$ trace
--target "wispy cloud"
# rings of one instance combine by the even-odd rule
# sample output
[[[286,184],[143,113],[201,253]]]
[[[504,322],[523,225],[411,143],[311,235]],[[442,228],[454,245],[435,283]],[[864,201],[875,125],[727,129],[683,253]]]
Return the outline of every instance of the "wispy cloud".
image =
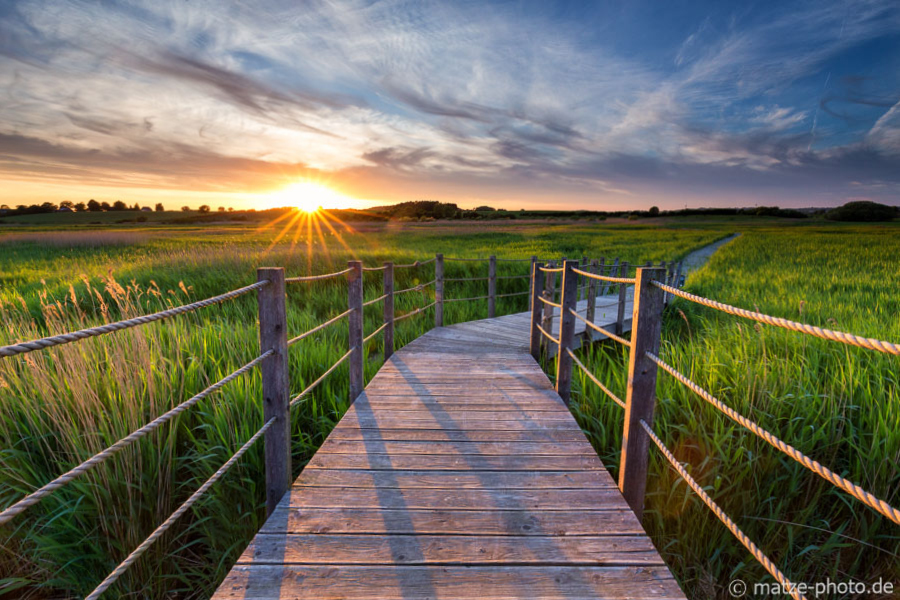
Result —
[[[225,5],[214,1],[141,3],[122,0],[100,3],[40,0],[6,4],[0,13],[0,82],[4,91],[0,125],[0,166],[7,177],[49,180],[81,176],[110,184],[122,180],[165,188],[230,186],[253,191],[280,183],[280,175],[311,171],[372,188],[389,201],[394,177],[397,197],[465,193],[517,197],[556,186],[558,198],[626,204],[646,196],[701,197],[735,186],[735,197],[746,198],[758,189],[807,202],[860,182],[900,182],[900,58],[900,8],[892,1],[836,2],[766,6],[685,15],[684,22],[660,24],[590,5],[573,16],[554,9],[504,4],[385,1],[309,2],[301,8],[288,1]],[[832,73],[841,84],[822,96],[824,72]],[[631,38],[654,39],[660,42],[636,50],[628,44]]]

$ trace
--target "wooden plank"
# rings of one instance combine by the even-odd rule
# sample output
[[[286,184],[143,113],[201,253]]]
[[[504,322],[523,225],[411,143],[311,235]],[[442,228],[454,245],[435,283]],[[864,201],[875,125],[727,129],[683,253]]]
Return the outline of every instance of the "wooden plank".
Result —
[[[328,439],[357,440],[377,439],[387,440],[458,441],[570,441],[583,440],[585,435],[579,430],[521,430],[515,431],[477,430],[414,429],[356,428],[347,426],[334,429]]]
[[[294,486],[385,488],[484,489],[584,489],[617,487],[610,474],[603,471],[568,472],[525,472],[517,471],[485,473],[467,470],[447,471],[420,471],[328,470],[311,469],[303,471]]]
[[[534,536],[528,537],[449,535],[401,535],[267,534],[258,536],[238,560],[238,564],[271,565],[330,564],[353,565],[452,565],[471,564],[474,558],[480,564],[497,565],[508,564],[527,565],[554,563],[565,563],[571,565],[649,565],[660,566],[664,564],[649,539],[644,536]]]
[[[565,471],[600,470],[604,468],[598,457],[584,455],[575,457],[516,455],[508,456],[452,455],[404,455],[392,456],[375,454],[367,455],[317,454],[310,461],[305,468],[338,469],[416,470],[454,470],[465,469],[485,471]]]
[[[640,598],[666,600],[676,600],[685,598],[667,568],[647,566],[636,567],[492,566],[334,566],[261,565],[257,566],[237,565],[213,595],[214,600],[268,600],[288,598],[339,598],[347,600],[408,600],[412,598],[428,598],[436,600],[510,600],[519,598],[581,600],[613,600]]]
[[[259,533],[276,533],[395,534],[452,534],[530,536],[535,535],[577,536],[592,535],[629,535],[642,534],[643,530],[632,512],[624,506],[617,508],[599,506],[589,511],[564,509],[551,511],[514,510],[500,511],[436,510],[356,509],[335,508],[309,509],[290,508],[283,501],[263,526]]]
[[[527,454],[544,456],[549,455],[570,456],[595,454],[591,446],[583,441],[569,442],[526,442],[516,441],[512,442],[424,441],[390,441],[371,439],[358,441],[330,439],[323,444],[319,452],[338,454],[359,454],[420,455],[425,454],[438,455],[479,455],[483,456]]]
[[[610,488],[549,490],[545,489],[506,489],[500,490],[468,489],[390,488],[380,489],[293,486],[287,497],[290,508],[367,508],[476,510],[482,512],[496,510],[552,510],[564,507],[568,509],[587,509],[620,499],[621,495],[616,489]]]

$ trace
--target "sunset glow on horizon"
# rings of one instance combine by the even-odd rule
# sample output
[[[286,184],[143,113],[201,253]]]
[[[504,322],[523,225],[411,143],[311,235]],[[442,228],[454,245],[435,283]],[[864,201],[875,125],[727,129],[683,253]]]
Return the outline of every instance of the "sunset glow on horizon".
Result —
[[[833,206],[859,198],[896,204],[900,193],[900,4],[891,0],[873,0],[849,7],[840,0],[801,4],[766,1],[748,6],[720,2],[664,3],[641,0],[625,3],[567,2],[518,3],[376,2],[293,3],[276,0],[248,4],[121,0],[99,3],[39,0],[11,2],[0,14],[0,74],[5,92],[0,123],[0,205],[120,200],[176,210],[185,204],[263,209],[275,206],[361,208],[427,198],[472,207],[620,210],[709,206]]]

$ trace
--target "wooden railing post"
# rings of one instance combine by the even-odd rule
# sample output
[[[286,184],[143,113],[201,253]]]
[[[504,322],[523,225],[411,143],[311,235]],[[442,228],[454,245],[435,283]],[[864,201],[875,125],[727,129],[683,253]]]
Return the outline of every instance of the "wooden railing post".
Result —
[[[528,307],[530,311],[533,309],[534,290],[535,276],[535,266],[537,262],[538,256],[531,256],[531,269],[529,272],[530,276],[529,281],[529,303]]]
[[[579,276],[572,270],[580,265],[577,260],[567,260],[564,264],[562,283],[562,290],[559,341],[557,364],[556,391],[566,404],[570,403],[573,362],[568,350],[573,350],[574,340],[575,317],[571,311],[577,310]]]
[[[259,281],[268,280],[269,284],[258,290],[259,343],[261,353],[271,350],[275,352],[261,363],[263,403],[263,421],[267,422],[274,417],[275,421],[265,434],[266,510],[270,516],[291,485],[291,453],[290,436],[289,379],[284,268],[260,268],[257,272]]]
[[[618,286],[618,302],[617,317],[615,331],[616,335],[622,335],[624,328],[624,321],[626,301],[627,291],[627,285],[621,282]],[[619,267],[618,277],[623,278],[627,277],[628,269],[628,261],[623,261]]]
[[[630,355],[628,370],[626,402],[622,450],[620,462],[619,487],[629,505],[640,521],[642,516],[647,476],[648,454],[650,438],[640,424],[641,419],[652,426],[656,392],[657,366],[645,353],[658,354],[660,344],[663,291],[650,284],[653,279],[659,280],[665,276],[664,269],[638,268],[636,277]]]
[[[540,361],[542,342],[543,337],[538,328],[542,318],[542,304],[540,297],[543,291],[543,279],[541,278],[540,263],[532,261],[531,289],[530,297],[531,305],[530,348],[530,353],[536,361]]]
[[[348,315],[349,331],[349,348],[352,352],[349,362],[350,399],[352,403],[363,392],[364,386],[363,311],[363,274],[361,261],[349,261],[348,265],[351,270],[348,274],[348,307],[352,312]]]
[[[383,334],[384,354],[384,360],[386,361],[393,355],[394,349],[394,263],[389,261],[384,263],[383,280],[383,293],[385,297],[383,305],[383,320],[385,324],[385,329]]]
[[[583,294],[585,299],[587,298],[587,287],[589,278],[583,276],[579,276],[579,286],[578,299],[580,300]],[[583,256],[580,266],[580,269],[586,271],[590,263],[589,256]]]
[[[444,322],[444,258],[442,253],[437,253],[435,257],[435,327],[442,327]]]
[[[491,255],[489,259],[488,280],[488,317],[493,319],[496,315],[496,283],[497,279],[496,270],[496,256]]]
[[[590,278],[587,287],[587,306],[585,319],[594,324],[595,318],[598,280]],[[588,272],[596,274],[600,273],[602,268],[596,259],[591,261],[589,270]],[[585,337],[590,341],[594,341],[594,331],[587,327],[585,329]]]
[[[556,272],[546,272],[542,290],[542,296],[552,302],[555,302],[555,288]],[[542,326],[547,332],[552,334],[552,327],[554,307],[548,304],[540,303],[543,307],[543,313]],[[549,356],[549,341],[542,336],[542,346],[545,350],[544,354]],[[550,261],[547,265],[548,268],[556,268],[556,262]]]

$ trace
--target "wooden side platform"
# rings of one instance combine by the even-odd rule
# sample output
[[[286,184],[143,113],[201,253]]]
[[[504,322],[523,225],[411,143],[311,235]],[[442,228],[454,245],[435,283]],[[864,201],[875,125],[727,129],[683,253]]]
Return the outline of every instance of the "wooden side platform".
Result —
[[[359,599],[376,600],[435,599],[458,600],[532,598],[560,599],[685,598],[678,586],[575,421],[527,350],[527,325],[518,331],[518,315],[435,329],[400,350],[383,366],[322,446],[214,595],[214,599]]]

